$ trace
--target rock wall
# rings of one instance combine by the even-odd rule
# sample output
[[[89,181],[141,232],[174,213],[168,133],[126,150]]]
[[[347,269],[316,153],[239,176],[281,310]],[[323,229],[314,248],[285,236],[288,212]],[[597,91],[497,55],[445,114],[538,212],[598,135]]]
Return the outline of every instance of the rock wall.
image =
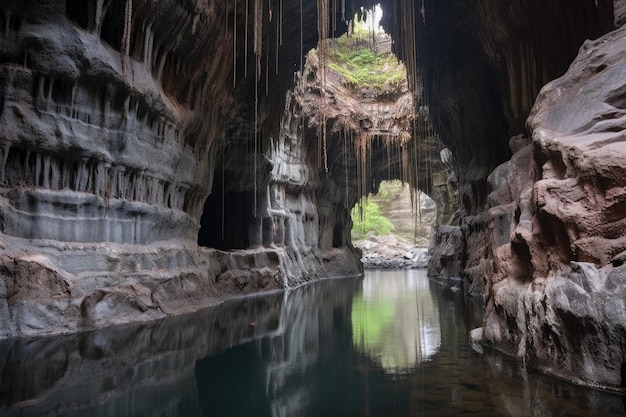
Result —
[[[326,200],[326,188],[334,186],[308,173],[304,141],[291,132],[289,119],[280,124],[287,90],[300,48],[281,48],[283,59],[270,67],[267,53],[262,85],[256,80],[253,64],[257,55],[234,38],[248,36],[244,6],[220,1],[69,1],[5,2],[0,9],[0,250],[0,337],[68,332],[139,320],[147,320],[201,308],[232,296],[291,287],[315,278],[361,273],[358,256],[343,233],[350,221]],[[262,43],[269,48],[278,35],[276,18],[270,35],[265,32]],[[294,45],[301,29],[287,24],[285,33]],[[281,18],[293,22],[300,11],[292,4]],[[313,29],[302,42],[303,48],[317,41]],[[257,103],[249,98],[262,89],[267,91]],[[316,19],[309,3],[301,12],[310,16]],[[269,21],[269,3],[264,3],[263,16]],[[211,227],[199,233],[201,219]],[[249,132],[260,131],[258,142]]]
[[[84,2],[18,2],[6,4],[2,11],[3,48],[0,54],[2,103],[0,116],[1,132],[2,233],[16,237],[82,242],[102,241],[140,244],[174,238],[193,239],[204,200],[210,191],[212,170],[208,163],[208,152],[214,141],[219,139],[217,119],[229,116],[234,109],[228,83],[231,67],[225,60],[213,62],[211,53],[229,53],[212,48],[230,35],[217,24],[218,10],[201,2],[190,3],[190,11],[172,1],[136,5],[127,10],[118,2],[90,1]],[[218,96],[224,105],[215,106]]]
[[[539,95],[528,120],[533,142],[519,148],[511,160],[494,171],[490,177],[492,186],[490,218],[490,254],[485,273],[487,286],[484,328],[485,340],[510,351],[519,357],[564,377],[592,385],[615,388],[623,387],[626,365],[626,299],[624,255],[626,248],[626,217],[624,209],[626,202],[626,109],[625,105],[626,87],[626,27],[595,40],[586,42],[564,76],[546,85]]]
[[[482,260],[488,257],[488,249],[490,220],[486,213],[489,208],[488,196],[491,191],[487,178],[496,167],[510,158],[509,138],[526,133],[525,121],[541,87],[564,73],[585,39],[596,38],[614,28],[614,5],[612,1],[580,1],[575,4],[561,0],[503,3],[450,0],[443,2],[425,2],[425,18],[419,23],[416,36],[421,47],[418,59],[425,83],[425,95],[429,97],[435,126],[446,145],[457,159],[460,223],[464,243],[457,245],[473,249],[466,252],[458,252],[459,275],[466,279],[471,290],[481,294],[484,281]],[[432,257],[431,273],[436,274],[436,257]]]
[[[430,96],[433,119],[445,143],[458,159],[461,226],[440,228],[433,242],[430,275],[451,274],[465,277],[470,291],[485,296],[485,340],[538,367],[581,383],[618,389],[624,386],[625,362],[622,272],[624,221],[623,201],[624,81],[623,29],[608,33],[623,23],[624,7],[623,1],[586,1],[512,2],[504,3],[450,1],[425,3],[425,16],[416,35],[420,43],[426,93]],[[541,91],[543,85],[558,77]]]

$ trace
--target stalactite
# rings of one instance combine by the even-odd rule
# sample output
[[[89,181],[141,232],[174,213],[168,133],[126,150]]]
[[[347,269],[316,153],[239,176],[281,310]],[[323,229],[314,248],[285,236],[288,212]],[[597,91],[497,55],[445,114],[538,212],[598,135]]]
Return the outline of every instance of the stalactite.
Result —
[[[12,13],[10,9],[9,9],[5,11],[4,15],[5,19],[4,26],[4,41],[2,47],[2,51],[4,51],[9,41],[10,25],[10,24]]]
[[[345,207],[349,207],[349,188],[348,165],[348,151],[347,136],[347,132],[342,128],[341,134],[343,141],[343,150],[344,156],[343,160],[344,164],[344,168],[345,192],[344,190],[345,198]]]
[[[270,54],[269,29],[269,25],[268,23],[267,34],[266,50],[265,57],[265,95],[268,96],[269,94],[269,66]],[[271,15],[271,9],[270,11],[270,17]]]
[[[275,52],[275,75],[279,75],[279,47],[281,43],[282,36],[281,31],[282,27],[281,23],[282,17],[282,0],[280,0],[279,9],[279,15],[277,20],[275,24],[276,28]]]
[[[257,213],[258,179],[257,164],[257,160],[259,149],[259,137],[260,133],[259,128],[259,84],[261,73],[261,61],[263,53],[263,14],[264,0],[254,0],[254,50],[256,63],[255,66],[255,107],[254,130],[253,172],[254,182],[253,210],[255,218]]]
[[[324,170],[328,173],[327,143],[326,108],[325,110],[326,92],[326,77],[328,61],[328,41],[327,43],[329,23],[328,21],[329,9],[329,0],[317,0],[318,22],[318,33],[319,43],[318,47],[319,67],[321,90],[320,98],[321,102],[321,128],[319,134],[321,140],[322,146]]]
[[[259,108],[258,87],[259,89],[258,75],[255,79],[255,101],[254,136],[253,163],[253,171],[254,193],[253,211],[255,218],[257,213],[257,192],[258,188],[257,183],[257,155],[258,151],[259,131]]]
[[[132,25],[132,0],[126,0],[125,9],[124,21],[124,25],[121,49],[122,55],[122,71],[124,78],[126,78],[129,61],[130,41],[131,37]],[[125,108],[125,114],[127,114],[128,108]]]
[[[224,150],[225,144],[222,148],[221,156],[222,162],[221,189],[221,238],[223,242],[225,237],[224,233],[225,227],[224,229],[225,217],[225,165]]]
[[[303,44],[303,0],[300,0],[300,70],[302,73],[304,69],[303,66],[303,59],[304,55]]]
[[[338,0],[331,0],[333,1],[332,8],[332,36],[333,38],[336,36],[337,24],[336,18],[337,10],[337,5],[336,1]]]

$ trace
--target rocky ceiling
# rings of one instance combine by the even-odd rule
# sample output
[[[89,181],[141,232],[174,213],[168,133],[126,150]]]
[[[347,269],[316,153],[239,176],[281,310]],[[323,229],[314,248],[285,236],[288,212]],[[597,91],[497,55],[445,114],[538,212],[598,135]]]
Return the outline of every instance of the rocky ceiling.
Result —
[[[137,150],[143,153],[142,161],[115,161],[119,146],[136,146],[111,138],[108,145],[94,144],[98,151],[89,150],[77,161],[63,162],[79,170],[107,171],[92,160],[101,159],[111,166],[122,166],[126,183],[166,179],[166,190],[148,198],[163,199],[163,206],[179,208],[197,218],[211,183],[219,146],[237,143],[232,149],[255,148],[248,143],[257,136],[261,153],[270,145],[269,137],[277,137],[284,108],[286,91],[293,86],[293,73],[301,67],[304,54],[318,43],[318,3],[328,3],[330,35],[340,35],[345,29],[341,15],[349,17],[359,7],[379,3],[371,0],[326,1],[248,0],[217,2],[83,1],[69,0],[65,3],[6,1],[1,18],[4,36],[3,60],[31,69],[40,78],[28,80],[38,108],[46,107],[45,98],[52,97],[57,111],[73,119],[90,118],[89,100],[98,105],[109,136],[125,131],[128,120],[137,120],[136,129],[145,122],[154,141],[170,137],[188,149],[193,173],[184,171],[168,150],[156,151],[137,143]],[[406,63],[421,105],[428,105],[437,131],[458,160],[460,176],[460,207],[463,214],[474,214],[483,210],[487,191],[486,177],[493,168],[510,157],[508,138],[525,131],[524,122],[540,86],[564,72],[584,39],[595,37],[613,28],[613,5],[611,1],[578,0],[575,6],[567,1],[474,2],[458,0],[417,2],[389,0],[379,2],[386,12],[382,24],[394,35],[396,52]],[[48,161],[46,150],[69,151],[87,147],[70,139],[62,132],[49,131],[46,143],[32,144],[32,158]],[[117,193],[132,193],[132,186],[122,185]],[[15,109],[14,126],[24,117]],[[154,159],[165,162],[158,168],[149,165]],[[25,76],[11,71],[4,78]],[[83,132],[87,141],[94,137],[93,132]],[[33,29],[43,25],[45,37]],[[130,201],[142,200],[145,196],[130,196]],[[17,147],[13,152],[28,152]]]

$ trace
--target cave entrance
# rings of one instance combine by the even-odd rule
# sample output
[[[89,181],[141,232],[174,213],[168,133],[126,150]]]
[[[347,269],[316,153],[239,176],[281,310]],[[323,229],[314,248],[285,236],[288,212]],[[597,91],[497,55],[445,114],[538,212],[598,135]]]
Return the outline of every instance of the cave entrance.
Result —
[[[244,249],[250,246],[249,232],[253,217],[249,207],[253,206],[253,191],[243,191],[239,192],[230,190],[224,191],[225,186],[232,181],[228,173],[221,170],[216,170],[212,190],[204,205],[203,213],[201,217],[201,225],[198,235],[198,245],[216,248],[221,250]]]
[[[363,251],[365,259],[369,257],[402,258],[414,248],[428,248],[432,231],[436,223],[437,209],[435,201],[426,194],[418,190],[412,193],[410,185],[399,180],[381,182],[377,193],[362,198],[354,207],[351,214],[353,223],[352,234],[353,243]],[[419,206],[416,202],[419,197]]]

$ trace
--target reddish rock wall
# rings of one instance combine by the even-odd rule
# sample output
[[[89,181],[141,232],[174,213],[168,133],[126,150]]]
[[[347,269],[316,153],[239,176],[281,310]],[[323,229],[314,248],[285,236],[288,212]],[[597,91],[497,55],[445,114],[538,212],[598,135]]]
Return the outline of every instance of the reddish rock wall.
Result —
[[[626,111],[626,27],[593,41],[586,42],[564,76],[546,85],[539,95],[528,121],[533,143],[520,148],[509,162],[495,170],[490,176],[492,187],[490,217],[490,255],[485,263],[486,297],[484,332],[486,341],[509,350],[518,357],[560,375],[592,385],[622,388],[626,358],[626,283],[624,279],[624,254],[626,250]]]

